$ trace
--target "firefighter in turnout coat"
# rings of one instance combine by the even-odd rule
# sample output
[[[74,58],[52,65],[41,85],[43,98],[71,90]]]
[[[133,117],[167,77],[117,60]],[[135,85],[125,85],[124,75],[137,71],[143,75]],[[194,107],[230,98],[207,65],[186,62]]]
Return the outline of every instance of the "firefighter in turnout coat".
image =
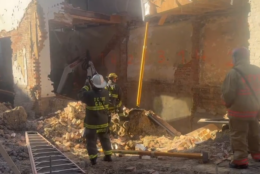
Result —
[[[234,155],[230,165],[231,168],[236,168],[241,169],[248,168],[248,150],[255,161],[260,162],[260,136],[258,118],[259,112],[260,90],[260,68],[254,65],[250,65],[249,55],[249,51],[245,48],[238,48],[233,51],[233,60],[234,66],[228,73],[224,81],[222,88],[222,97],[228,110],[230,133],[230,137],[231,145]]]
[[[109,109],[110,113],[118,113],[119,117],[125,116],[124,111],[123,113],[122,96],[122,91],[121,89],[116,82],[117,82],[118,76],[114,73],[110,73],[107,78],[109,80],[107,85],[106,88],[109,92]]]
[[[104,161],[112,161],[111,157],[112,153],[111,144],[108,131],[108,115],[109,96],[108,91],[104,89],[106,85],[106,81],[104,80],[102,75],[97,74],[92,77],[90,81],[91,83],[92,89],[84,91],[81,99],[86,105],[86,115],[84,120],[86,141],[87,145],[87,149],[91,163],[95,165],[96,163],[98,152],[96,144],[97,142],[97,138],[99,138],[103,149],[105,154]]]

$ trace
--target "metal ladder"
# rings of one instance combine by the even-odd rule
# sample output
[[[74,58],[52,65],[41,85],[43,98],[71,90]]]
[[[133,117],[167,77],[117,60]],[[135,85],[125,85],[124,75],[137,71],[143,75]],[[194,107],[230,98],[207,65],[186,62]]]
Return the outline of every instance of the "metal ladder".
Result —
[[[33,174],[84,174],[85,172],[76,164],[67,157],[59,150],[54,146],[46,139],[41,135],[37,132],[36,132],[29,131],[25,133],[26,138],[26,142],[28,150]]]

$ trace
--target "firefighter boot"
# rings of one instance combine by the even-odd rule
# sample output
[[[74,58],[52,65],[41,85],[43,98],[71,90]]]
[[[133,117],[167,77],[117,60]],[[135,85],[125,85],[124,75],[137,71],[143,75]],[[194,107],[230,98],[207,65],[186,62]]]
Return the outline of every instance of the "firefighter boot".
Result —
[[[92,165],[96,165],[97,163],[97,157],[90,159]]]
[[[239,165],[231,163],[229,165],[230,168],[241,169],[247,169],[248,167],[249,166],[245,164],[243,165]]]
[[[111,155],[105,155],[104,157],[104,161],[111,162],[112,162],[112,160]]]

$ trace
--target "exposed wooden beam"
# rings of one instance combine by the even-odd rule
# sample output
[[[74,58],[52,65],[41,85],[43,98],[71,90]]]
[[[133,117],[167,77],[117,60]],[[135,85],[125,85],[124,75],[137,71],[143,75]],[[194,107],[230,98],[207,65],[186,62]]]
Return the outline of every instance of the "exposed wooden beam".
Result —
[[[179,8],[180,6],[184,6],[188,4],[193,3],[189,0],[181,0],[175,1],[177,0],[154,0],[153,3],[154,4],[157,6],[158,6],[157,9],[157,13],[160,13],[175,9],[175,8]]]
[[[110,21],[114,23],[121,23],[125,20],[122,16],[116,15],[111,15],[110,17]]]
[[[158,25],[163,25],[164,24],[166,20],[168,15],[163,15],[160,19]]]
[[[116,23],[118,22],[114,22],[105,20],[92,18],[80,16],[72,15],[70,15],[71,17],[75,19],[79,19],[92,22],[97,23],[102,23],[111,24]]]
[[[193,15],[202,14],[205,12],[215,11],[221,9],[227,9],[231,6],[230,5],[227,1],[228,0],[223,1],[223,0],[210,1],[206,0],[192,0],[194,1],[186,0],[154,0],[149,4],[153,4],[154,7],[156,7],[156,13],[151,14],[146,17],[149,17],[167,15]],[[160,19],[163,20],[163,18]]]

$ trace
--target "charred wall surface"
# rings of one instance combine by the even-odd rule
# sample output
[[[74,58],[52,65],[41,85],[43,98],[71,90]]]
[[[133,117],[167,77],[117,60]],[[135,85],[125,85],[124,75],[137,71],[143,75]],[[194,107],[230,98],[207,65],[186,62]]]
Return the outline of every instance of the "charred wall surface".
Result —
[[[64,68],[74,61],[78,59],[85,59],[87,50],[90,52],[91,59],[94,63],[96,70],[105,77],[108,73],[117,71],[117,66],[120,62],[120,44],[123,37],[115,38],[113,37],[119,33],[118,29],[124,30],[124,28],[120,26],[109,26],[103,26],[89,27],[84,29],[72,30],[61,31],[57,30],[50,33],[51,70],[50,79],[52,80],[55,93],[59,84]],[[79,90],[84,84],[87,76],[86,71],[80,64],[75,70],[73,74],[73,82],[70,83],[72,90],[66,90],[71,92],[69,93],[65,91],[66,95],[75,98],[76,94]],[[106,50],[108,50],[106,54]]]

